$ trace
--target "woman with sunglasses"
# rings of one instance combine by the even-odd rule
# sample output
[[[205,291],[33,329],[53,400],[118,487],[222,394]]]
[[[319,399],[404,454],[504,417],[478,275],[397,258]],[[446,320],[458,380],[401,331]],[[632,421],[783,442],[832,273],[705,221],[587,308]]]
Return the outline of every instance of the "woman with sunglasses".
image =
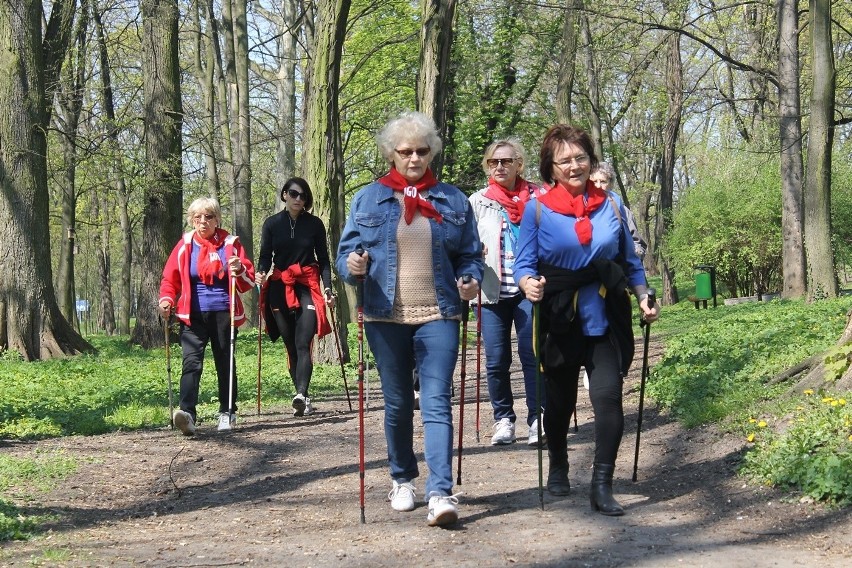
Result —
[[[622,398],[623,382],[633,358],[633,335],[631,301],[626,290],[633,289],[642,318],[650,322],[658,317],[658,307],[649,305],[644,269],[634,250],[632,239],[623,220],[624,208],[618,197],[597,188],[590,180],[590,173],[598,163],[590,136],[584,130],[560,123],[546,132],[540,153],[540,176],[547,183],[538,198],[526,208],[521,222],[518,254],[514,267],[518,285],[532,303],[540,302],[541,361],[546,377],[546,411],[543,422],[548,439],[549,470],[546,489],[553,495],[569,495],[567,436],[570,417],[576,405],[580,367],[584,365],[589,375],[590,397],[595,417],[595,447],[590,499],[592,509],[608,516],[622,515],[625,511],[612,495],[613,474],[624,427]]]
[[[159,310],[162,317],[167,320],[173,311],[181,323],[180,341],[183,357],[179,406],[172,417],[175,426],[186,436],[195,435],[197,419],[196,408],[206,346],[211,344],[218,381],[219,417],[218,431],[230,431],[236,422],[237,377],[230,355],[231,325],[230,310],[234,309],[233,320],[235,328],[245,323],[244,308],[239,295],[253,289],[254,268],[238,238],[221,228],[221,212],[218,200],[206,197],[194,200],[187,210],[187,223],[194,228],[183,235],[172,251],[164,268],[160,288]],[[231,297],[230,278],[235,284],[235,295]]]
[[[331,287],[331,267],[325,227],[322,220],[310,213],[313,203],[312,192],[306,180],[294,176],[283,184],[280,196],[285,206],[282,211],[267,218],[262,227],[256,284],[260,285],[267,333],[273,341],[283,338],[288,358],[288,367],[296,392],[292,402],[293,414],[298,417],[313,414],[314,410],[308,392],[313,369],[312,354],[312,343],[315,336],[322,337],[332,331],[326,316],[325,306],[333,302]]]
[[[364,326],[379,372],[385,406],[385,431],[392,488],[388,496],[393,510],[408,511],[415,509],[415,478],[420,476],[414,446],[412,373],[417,369],[420,383],[420,411],[424,429],[425,459],[429,474],[424,485],[428,507],[427,519],[429,526],[443,526],[457,522],[457,496],[452,495],[453,416],[451,402],[451,389],[459,348],[459,325],[462,315],[462,302],[475,299],[482,276],[481,248],[470,203],[458,188],[436,180],[428,164],[441,149],[443,145],[432,120],[419,112],[406,112],[387,123],[377,136],[378,148],[390,166],[389,172],[354,195],[335,261],[339,276],[352,285],[362,279]]]
[[[516,416],[510,376],[512,353],[511,329],[514,324],[518,343],[518,351],[524,378],[528,431],[527,444],[537,446],[539,411],[536,398],[535,358],[532,347],[532,304],[521,294],[513,275],[513,266],[517,248],[521,217],[531,197],[538,195],[540,188],[524,179],[525,152],[519,140],[511,138],[494,141],[486,150],[482,162],[483,170],[488,177],[488,185],[470,197],[484,254],[485,266],[484,278],[481,289],[481,328],[485,349],[487,385],[495,422],[491,445],[505,445],[515,442]]]

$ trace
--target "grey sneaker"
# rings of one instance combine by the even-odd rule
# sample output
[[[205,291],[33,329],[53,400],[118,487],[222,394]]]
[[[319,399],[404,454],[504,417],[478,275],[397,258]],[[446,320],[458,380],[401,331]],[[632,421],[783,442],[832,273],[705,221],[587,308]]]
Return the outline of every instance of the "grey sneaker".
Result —
[[[236,413],[220,413],[219,417],[219,421],[217,430],[220,432],[232,430],[236,423]]]
[[[192,415],[186,411],[178,409],[173,413],[173,421],[175,426],[186,436],[191,436],[195,434],[196,428]]]
[[[293,415],[297,417],[304,416],[307,404],[307,400],[305,396],[301,394],[297,394],[293,399],[292,403],[292,407],[294,410]]]
[[[415,507],[415,488],[412,482],[406,482],[400,483],[396,480],[393,480],[393,489],[388,493],[388,498],[391,502],[392,508],[397,511],[412,511]]]
[[[428,514],[427,519],[429,526],[446,526],[456,523],[458,519],[458,511],[456,506],[458,503],[458,497],[461,493],[453,495],[443,495],[436,492],[431,492],[428,501]]]
[[[495,432],[491,440],[491,445],[504,445],[513,443],[516,439],[515,432],[515,424],[508,418],[502,418],[494,424],[493,429],[494,427]]]

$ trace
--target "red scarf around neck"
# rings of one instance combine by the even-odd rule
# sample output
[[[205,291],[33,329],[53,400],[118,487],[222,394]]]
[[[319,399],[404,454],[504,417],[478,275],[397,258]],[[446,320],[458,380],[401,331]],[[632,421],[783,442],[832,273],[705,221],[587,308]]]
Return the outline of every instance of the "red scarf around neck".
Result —
[[[197,232],[193,237],[195,242],[200,245],[200,250],[197,261],[197,270],[201,281],[208,286],[214,284],[214,278],[224,279],[226,273],[225,268],[219,256],[218,251],[225,243],[225,239],[228,234],[224,229],[217,228],[209,239],[202,238]]]
[[[404,178],[394,167],[388,173],[377,181],[397,192],[404,192],[404,215],[407,225],[412,222],[415,212],[419,210],[424,217],[435,219],[438,223],[442,223],[442,216],[430,202],[420,197],[419,191],[428,189],[437,185],[437,181],[430,169],[427,169],[423,177],[413,185]]]
[[[509,190],[495,181],[492,177],[488,179],[488,187],[483,196],[498,202],[507,212],[511,223],[515,224],[519,224],[523,215],[525,204],[529,201],[530,197],[529,183],[525,180],[519,177],[516,181],[514,190]]]
[[[551,188],[547,187],[548,191],[539,197],[540,202],[559,214],[576,217],[575,230],[581,245],[587,245],[591,242],[592,232],[592,226],[589,216],[606,201],[606,193],[596,187],[590,180],[587,184],[585,193],[574,196],[560,183]]]

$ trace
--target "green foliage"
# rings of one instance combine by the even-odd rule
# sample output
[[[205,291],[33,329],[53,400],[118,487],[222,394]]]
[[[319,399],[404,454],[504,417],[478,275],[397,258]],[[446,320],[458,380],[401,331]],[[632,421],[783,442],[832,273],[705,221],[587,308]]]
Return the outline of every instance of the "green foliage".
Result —
[[[0,437],[33,439],[75,434],[92,435],[111,431],[163,426],[169,424],[166,362],[165,349],[147,351],[129,344],[126,337],[89,337],[99,351],[93,355],[29,363],[7,355],[4,362],[4,395],[0,401]],[[287,368],[286,353],[281,342],[273,343],[264,337],[262,349],[262,405],[273,405],[288,402],[295,393]],[[244,409],[255,408],[257,365],[257,330],[248,330],[238,333],[235,350],[238,384],[238,404]],[[218,389],[212,355],[208,347],[199,396],[198,414],[201,420],[212,419],[218,411]],[[316,400],[341,393],[342,387],[339,365],[315,365],[311,385],[312,397]],[[177,406],[181,368],[180,345],[173,345],[171,351],[173,398]],[[354,375],[354,366],[350,365],[348,373]]]
[[[736,416],[787,387],[771,387],[766,385],[766,380],[788,367],[831,346],[843,330],[846,312],[850,305],[849,297],[810,304],[788,301],[761,302],[706,310],[695,310],[683,304],[665,310],[658,331],[676,328],[678,333],[666,334],[666,354],[654,368],[648,386],[649,395],[669,409],[688,426],[723,420],[730,416]]]
[[[745,457],[741,473],[759,482],[797,490],[816,500],[839,504],[852,504],[852,414],[852,409],[845,398],[817,395],[811,391],[805,391],[805,397],[793,413],[777,424],[778,430],[769,427],[766,420],[757,421],[758,428],[749,434],[748,438],[755,446]]]
[[[780,285],[781,263],[781,215],[779,166],[776,160],[758,159],[747,154],[731,151],[731,155],[726,156],[724,169],[719,167],[718,157],[708,161],[708,165],[697,169],[695,184],[680,197],[674,215],[674,224],[666,249],[676,270],[692,274],[694,265],[703,264],[716,265],[718,284],[724,284],[733,295],[741,296],[778,291]]]

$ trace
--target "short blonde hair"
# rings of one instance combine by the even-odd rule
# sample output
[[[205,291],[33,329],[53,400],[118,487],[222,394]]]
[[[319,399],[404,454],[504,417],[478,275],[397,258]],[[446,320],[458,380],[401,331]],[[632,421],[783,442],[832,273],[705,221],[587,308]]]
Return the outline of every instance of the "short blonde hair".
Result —
[[[442,142],[434,122],[431,118],[422,113],[414,111],[406,111],[386,123],[376,136],[377,145],[382,155],[388,163],[393,163],[394,152],[398,144],[404,140],[421,139],[430,149],[429,160],[442,151]]]
[[[218,200],[212,197],[201,197],[194,200],[189,206],[187,210],[187,215],[186,219],[189,226],[193,226],[193,220],[196,215],[208,213],[213,214],[217,221],[217,226],[221,226],[221,209]]]
[[[495,152],[499,149],[504,147],[508,147],[512,148],[513,154],[513,158],[520,161],[518,172],[519,177],[523,172],[526,161],[526,153],[520,140],[514,137],[502,139],[496,140],[487,147],[484,153],[481,164],[483,170],[486,175],[490,175],[491,169],[486,162],[492,158]]]

